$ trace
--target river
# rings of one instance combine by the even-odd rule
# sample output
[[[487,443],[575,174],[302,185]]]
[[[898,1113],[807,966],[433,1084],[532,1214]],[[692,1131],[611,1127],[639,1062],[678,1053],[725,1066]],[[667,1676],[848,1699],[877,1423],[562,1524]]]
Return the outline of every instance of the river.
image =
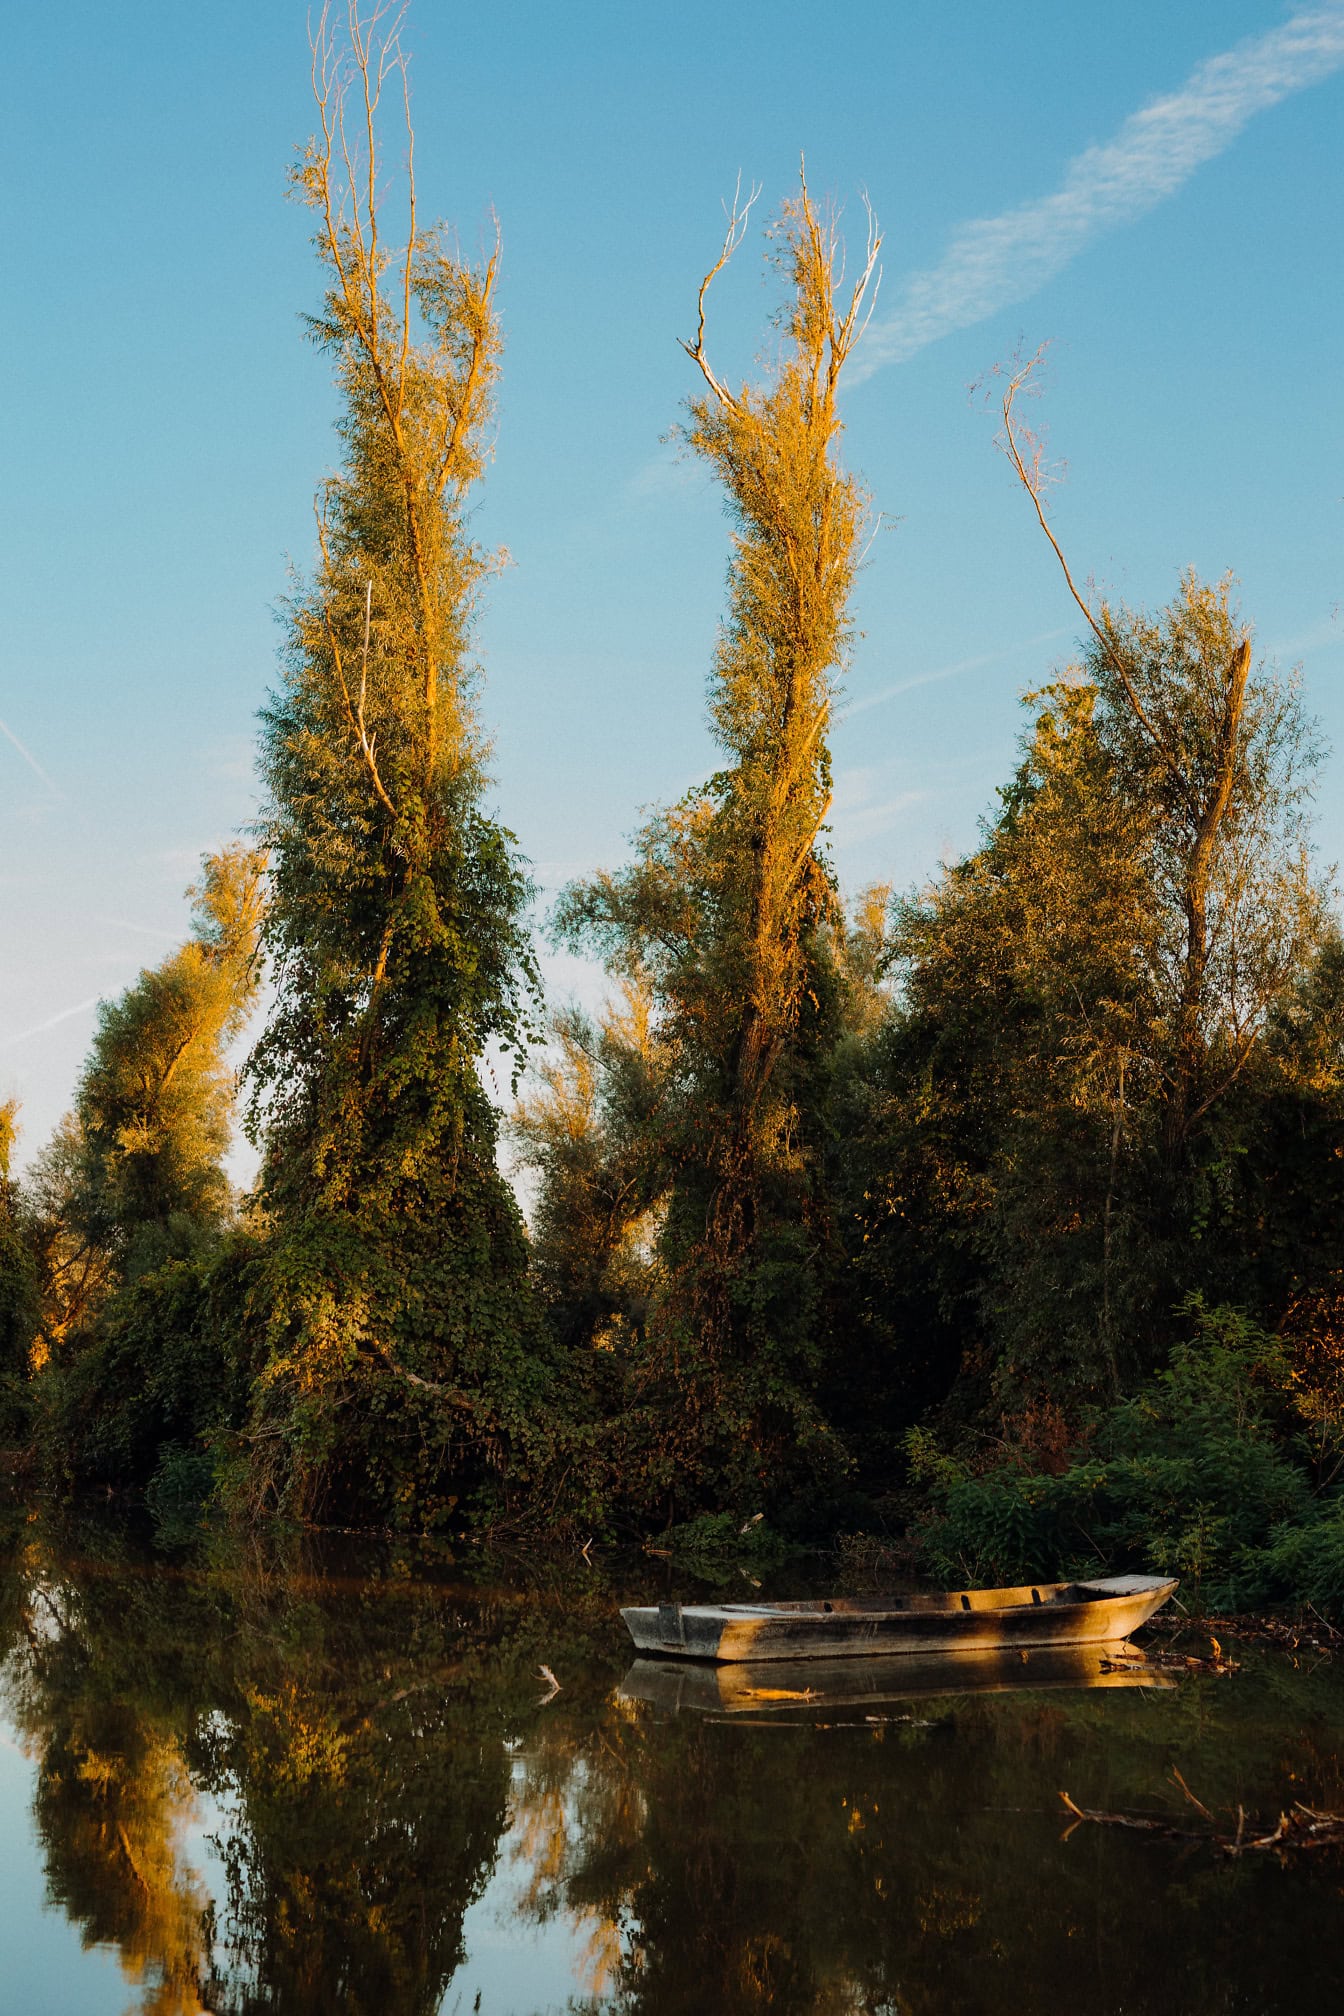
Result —
[[[0,1521],[0,2010],[26,2016],[282,2012],[282,2016],[540,2016],[540,2012],[871,2012],[871,2016],[1218,2015],[1336,2008],[1344,1962],[1344,1857],[1337,1851],[1224,1855],[1175,1781],[1174,1769],[1225,1830],[1237,1810],[1271,1826],[1285,1806],[1344,1810],[1344,1657],[1239,1647],[1237,1672],[1116,1676],[1086,1662],[1021,1661],[1009,1672],[828,1674],[809,1700],[762,1677],[636,1666],[616,1612],[619,1600],[695,1591],[658,1562],[605,1566],[303,1537],[161,1550],[116,1525],[59,1529],[17,1510]],[[1195,1839],[1069,1821],[1061,1793],[1085,1807],[1164,1815]]]

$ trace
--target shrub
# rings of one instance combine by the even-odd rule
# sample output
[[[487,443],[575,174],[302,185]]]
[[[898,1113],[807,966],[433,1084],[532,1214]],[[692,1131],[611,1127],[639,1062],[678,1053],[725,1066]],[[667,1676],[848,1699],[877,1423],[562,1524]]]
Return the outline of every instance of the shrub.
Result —
[[[1277,1530],[1258,1562],[1265,1597],[1309,1603],[1326,1616],[1344,1619],[1344,1505],[1336,1500],[1325,1515],[1304,1526],[1285,1525]]]
[[[1056,1476],[1029,1474],[1003,1460],[977,1474],[937,1452],[923,1436],[907,1444],[913,1470],[928,1488],[932,1511],[920,1535],[923,1560],[940,1579],[977,1584],[1022,1582],[1097,1573],[1102,1565],[1177,1574],[1193,1584],[1197,1599],[1218,1606],[1251,1600],[1269,1584],[1295,1594],[1308,1571],[1326,1588],[1333,1556],[1324,1538],[1294,1554],[1291,1536],[1321,1520],[1304,1464],[1286,1365],[1278,1342],[1236,1311],[1206,1308],[1197,1298],[1186,1305],[1194,1336],[1174,1349],[1169,1366],[1132,1397],[1096,1416],[1088,1450]]]
[[[201,1450],[204,1439],[223,1428],[240,1425],[245,1414],[250,1375],[243,1348],[247,1288],[254,1265],[255,1242],[240,1233],[210,1253],[164,1265],[115,1293],[88,1334],[72,1341],[68,1354],[53,1360],[37,1385],[38,1441],[49,1472],[59,1470],[72,1482],[100,1482],[123,1488],[144,1489],[161,1469],[166,1448]]]

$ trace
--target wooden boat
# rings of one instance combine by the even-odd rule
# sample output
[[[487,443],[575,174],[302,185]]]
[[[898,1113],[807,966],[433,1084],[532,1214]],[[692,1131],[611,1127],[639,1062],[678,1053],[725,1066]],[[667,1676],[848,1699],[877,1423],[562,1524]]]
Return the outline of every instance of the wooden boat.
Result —
[[[1174,1579],[1126,1575],[1093,1580],[1009,1588],[779,1603],[701,1605],[670,1603],[622,1609],[621,1614],[638,1650],[645,1653],[723,1662],[844,1657],[1090,1644],[1122,1641],[1154,1614],[1178,1586]]]
[[[784,1659],[728,1663],[637,1657],[616,1692],[619,1700],[642,1703],[664,1714],[682,1713],[784,1723],[826,1721],[848,1715],[862,1723],[905,1718],[884,1711],[914,1702],[990,1694],[1107,1688],[1173,1689],[1178,1682],[1130,1645],[1113,1643],[1012,1649],[964,1649],[925,1654],[891,1654],[826,1661]]]

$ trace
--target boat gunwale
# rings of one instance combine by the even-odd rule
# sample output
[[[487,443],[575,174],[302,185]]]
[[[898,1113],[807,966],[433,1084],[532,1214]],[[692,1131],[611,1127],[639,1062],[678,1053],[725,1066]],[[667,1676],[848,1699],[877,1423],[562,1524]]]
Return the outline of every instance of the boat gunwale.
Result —
[[[684,1614],[702,1618],[774,1618],[799,1623],[856,1617],[871,1621],[897,1617],[997,1613],[1064,1607],[1084,1608],[1164,1591],[1168,1596],[1178,1585],[1178,1578],[1159,1576],[1125,1576],[1112,1578],[933,1592],[916,1591],[896,1597],[842,1597],[775,1602],[677,1603],[673,1607]],[[623,1606],[622,1617],[630,1610],[656,1611],[666,1604]]]

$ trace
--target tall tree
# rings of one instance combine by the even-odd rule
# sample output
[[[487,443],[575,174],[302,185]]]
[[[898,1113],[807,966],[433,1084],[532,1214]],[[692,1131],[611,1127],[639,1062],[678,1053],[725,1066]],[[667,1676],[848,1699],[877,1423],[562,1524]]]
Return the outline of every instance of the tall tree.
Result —
[[[21,1219],[19,1188],[12,1178],[11,1159],[17,1132],[18,1101],[0,1102],[0,1434],[8,1435],[15,1428],[36,1324],[36,1279],[30,1242]]]
[[[71,1113],[38,1159],[29,1184],[29,1213],[42,1281],[44,1351],[87,1328],[110,1291],[198,1248],[219,1231],[234,1201],[223,1163],[229,1145],[237,1076],[227,1054],[246,1024],[259,986],[260,856],[239,844],[207,858],[193,896],[193,934],[180,949],[99,1010],[98,1026]]]
[[[1308,850],[1308,795],[1318,747],[1293,678],[1250,665],[1250,643],[1224,582],[1207,587],[1188,574],[1170,605],[1155,615],[1105,607],[1075,674],[1038,694],[1020,765],[977,851],[896,912],[903,985],[898,1009],[874,1050],[873,1102],[851,1170],[870,1302],[946,1325],[945,1382],[960,1360],[989,1373],[1007,1403],[1048,1392],[1065,1403],[1118,1390],[1169,1337],[1173,1305],[1192,1288],[1253,1293],[1265,1314],[1279,1314],[1247,1201],[1255,1140],[1291,1069],[1282,1021],[1322,939],[1326,902]]]
[[[492,561],[470,535],[469,508],[487,456],[500,345],[496,300],[499,241],[475,264],[419,217],[406,70],[394,21],[351,2],[342,30],[324,10],[314,43],[313,81],[320,130],[295,169],[294,191],[313,213],[326,294],[309,334],[333,366],[342,401],[340,467],[318,492],[318,563],[290,600],[283,682],[262,718],[263,832],[272,864],[266,937],[276,980],[276,1004],[251,1063],[254,1120],[265,1146],[262,1194],[273,1220],[267,1361],[257,1398],[258,1499],[311,1509],[321,1502],[414,1521],[493,1465],[529,1418],[534,1335],[521,1218],[495,1162],[497,1118],[479,1075],[488,1045],[520,1050],[534,975],[523,915],[529,888],[509,834],[488,815],[470,636],[479,593]],[[402,245],[389,247],[378,130],[387,91],[406,115],[408,163]]]
[[[1251,679],[1252,640],[1230,604],[1230,578],[1203,585],[1188,571],[1177,599],[1156,618],[1104,602],[1095,610],[1080,590],[1045,510],[1046,471],[1042,439],[1021,421],[1016,402],[1038,391],[1039,352],[1006,379],[1000,443],[1027,495],[1088,629],[1088,670],[1101,697],[1111,759],[1130,797],[1153,806],[1154,871],[1172,919],[1161,950],[1163,1008],[1170,1034],[1163,1084],[1163,1140],[1168,1167],[1178,1171],[1188,1153],[1190,1137],[1242,1072],[1263,1032],[1266,1018],[1320,927],[1320,893],[1309,872],[1304,806],[1321,752],[1319,738],[1302,714],[1297,680]]]
[[[176,954],[141,978],[118,1001],[104,1005],[75,1103],[81,1146],[80,1178],[71,1211],[79,1227],[114,1253],[123,1279],[147,1271],[171,1250],[175,1224],[213,1227],[224,1217],[232,1197],[222,1163],[230,1141],[236,1077],[227,1052],[246,1026],[260,982],[261,858],[237,844],[205,859],[201,882],[188,892],[194,899],[192,936]]]
[[[728,601],[711,680],[710,720],[725,766],[701,791],[654,819],[639,838],[635,865],[570,892],[559,912],[563,930],[602,948],[612,969],[651,988],[665,1081],[651,1136],[669,1181],[663,1250],[668,1285],[651,1318],[644,1391],[654,1394],[665,1463],[651,1473],[684,1491],[759,1495],[835,1455],[809,1394],[818,1370],[827,1259],[834,1242],[821,1183],[822,1090],[836,1038],[838,902],[821,840],[830,800],[829,719],[849,640],[847,607],[866,507],[862,489],[837,464],[839,378],[861,332],[880,242],[871,222],[861,275],[842,301],[837,221],[816,208],[804,183],[772,231],[771,255],[785,282],[778,361],[766,382],[734,390],[712,365],[705,343],[709,288],[741,244],[751,206],[735,206],[720,256],[700,287],[696,336],[684,345],[705,386],[689,403],[683,441],[721,483],[734,537]]]

